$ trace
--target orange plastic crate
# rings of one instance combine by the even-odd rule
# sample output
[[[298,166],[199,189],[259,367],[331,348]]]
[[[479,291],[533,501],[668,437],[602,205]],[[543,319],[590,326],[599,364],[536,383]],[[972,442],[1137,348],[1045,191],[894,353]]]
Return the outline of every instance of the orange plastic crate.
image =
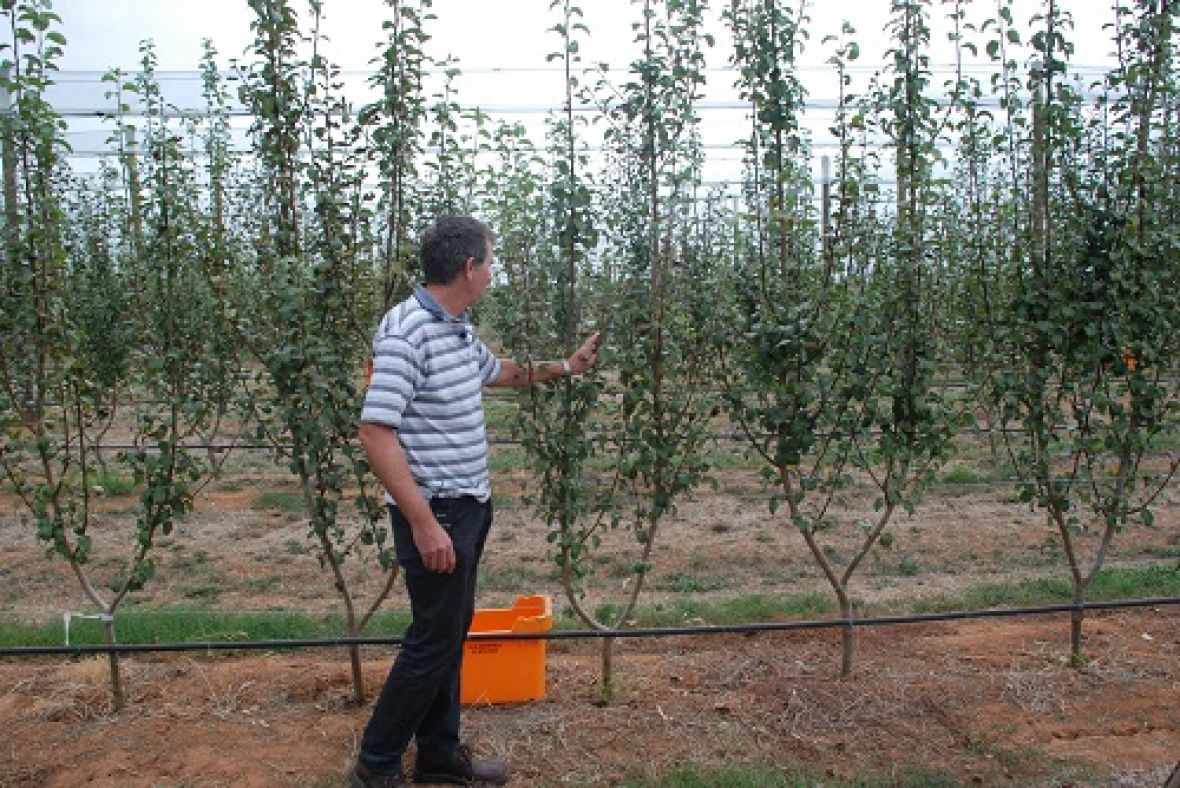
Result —
[[[482,639],[465,642],[461,678],[460,697],[462,704],[523,702],[545,698],[546,640],[510,640]],[[546,595],[519,596],[511,609],[476,609],[469,633],[474,634],[545,632],[552,628],[551,602]]]

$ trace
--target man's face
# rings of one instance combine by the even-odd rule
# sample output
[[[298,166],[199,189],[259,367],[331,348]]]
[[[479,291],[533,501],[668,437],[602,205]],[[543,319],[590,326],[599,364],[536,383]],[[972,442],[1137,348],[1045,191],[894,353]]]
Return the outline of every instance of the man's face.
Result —
[[[479,303],[492,279],[492,267],[494,263],[493,249],[491,242],[486,241],[486,250],[483,261],[471,261],[467,270],[467,274],[471,287],[472,304]]]

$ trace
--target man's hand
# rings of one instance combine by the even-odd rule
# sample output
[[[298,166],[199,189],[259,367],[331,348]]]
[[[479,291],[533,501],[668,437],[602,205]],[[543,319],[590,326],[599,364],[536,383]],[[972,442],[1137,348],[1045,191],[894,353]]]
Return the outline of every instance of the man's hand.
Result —
[[[599,346],[599,334],[594,332],[570,358],[560,361],[548,361],[537,364],[521,364],[513,360],[505,358],[500,358],[501,372],[497,379],[487,385],[497,387],[522,387],[571,375],[582,375],[596,364]]]
[[[362,423],[359,428],[359,437],[369,459],[374,473],[394,499],[399,509],[411,526],[412,536],[427,569],[432,572],[449,573],[454,570],[456,561],[452,540],[435,518],[412,476],[403,448],[395,430],[387,426],[375,423]]]
[[[454,570],[456,561],[453,543],[450,537],[437,521],[432,518],[429,522],[418,525],[412,525],[412,533],[414,541],[425,566],[429,571],[439,573],[450,573]]]
[[[599,333],[596,332],[586,339],[582,345],[569,360],[570,367],[572,374],[583,374],[596,364],[599,346]]]

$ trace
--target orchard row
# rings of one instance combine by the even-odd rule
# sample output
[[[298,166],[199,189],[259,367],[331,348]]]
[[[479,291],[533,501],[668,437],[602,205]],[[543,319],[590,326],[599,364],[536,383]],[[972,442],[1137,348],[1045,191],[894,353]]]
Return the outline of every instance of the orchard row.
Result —
[[[722,419],[746,437],[771,482],[770,511],[794,524],[849,618],[853,575],[900,510],[916,506],[960,431],[982,419],[997,427],[1023,496],[1055,525],[1079,603],[1119,531],[1151,518],[1151,502],[1176,470],[1176,457],[1152,455],[1153,441],[1177,428],[1176,346],[1180,328],[1180,136],[1174,5],[1153,0],[1115,3],[1110,22],[1118,63],[1084,86],[1071,73],[1070,13],[1051,0],[1025,25],[1002,0],[991,17],[974,3],[892,0],[889,53],[866,89],[853,92],[851,72],[860,50],[851,29],[825,45],[840,88],[832,120],[833,176],[816,186],[798,58],[809,43],[806,4],[734,0],[722,13],[749,125],[740,197],[711,192],[703,180],[699,101],[707,82],[704,0],[636,0],[635,58],[622,81],[579,60],[588,32],[571,0],[554,0],[546,21],[566,90],[542,140],[423,90],[430,36],[428,0],[392,0],[372,84],[380,98],[352,108],[336,67],[317,54],[319,2],[303,21],[290,0],[253,0],[255,41],[234,97],[209,46],[202,68],[206,112],[176,119],[161,94],[153,45],[143,44],[141,69],[105,78],[120,110],[110,123],[115,152],[90,176],[72,171],[60,115],[45,98],[66,43],[46,0],[20,0],[3,13],[15,34],[5,57],[3,266],[0,270],[0,463],[40,539],[72,568],[97,610],[108,616],[154,576],[156,544],[192,506],[193,490],[216,469],[189,443],[218,433],[228,419],[246,425],[298,479],[311,534],[357,636],[391,589],[397,572],[378,490],[354,439],[370,333],[378,316],[415,282],[415,237],[439,213],[476,213],[496,229],[500,279],[477,314],[482,335],[523,362],[567,356],[591,329],[605,338],[600,372],[523,393],[514,427],[537,478],[536,514],[546,523],[571,607],[591,627],[625,626],[641,596],[662,525],[705,474],[705,443]],[[97,444],[113,422],[128,428],[135,449],[119,455],[140,494],[133,553],[113,582],[91,576]],[[602,534],[618,527],[635,534],[635,574],[609,620],[598,620],[583,593]],[[825,533],[858,527],[835,503],[854,474],[877,487],[878,514],[842,564],[823,548]],[[356,599],[344,567],[352,556],[376,558],[389,579],[375,599]],[[951,33],[960,68],[940,90],[930,67],[934,22]],[[249,153],[233,145],[229,117],[236,101],[252,113]],[[968,380],[967,398],[947,395],[948,374]],[[1081,659],[1081,613],[1072,619],[1073,658]],[[852,638],[846,638],[842,670],[852,669]],[[119,406],[131,394],[154,405]]]

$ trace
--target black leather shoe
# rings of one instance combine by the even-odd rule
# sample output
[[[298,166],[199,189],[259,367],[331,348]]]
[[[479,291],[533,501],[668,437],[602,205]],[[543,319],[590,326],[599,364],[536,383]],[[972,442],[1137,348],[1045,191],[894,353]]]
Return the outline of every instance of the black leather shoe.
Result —
[[[393,775],[382,775],[374,773],[358,761],[348,773],[348,782],[349,788],[394,788],[409,785],[400,771]]]
[[[465,785],[475,785],[479,784],[504,785],[510,780],[510,769],[504,762],[478,759],[474,757],[470,748],[465,745],[460,745],[449,755],[419,754],[415,766],[413,777],[415,783],[439,783]]]

